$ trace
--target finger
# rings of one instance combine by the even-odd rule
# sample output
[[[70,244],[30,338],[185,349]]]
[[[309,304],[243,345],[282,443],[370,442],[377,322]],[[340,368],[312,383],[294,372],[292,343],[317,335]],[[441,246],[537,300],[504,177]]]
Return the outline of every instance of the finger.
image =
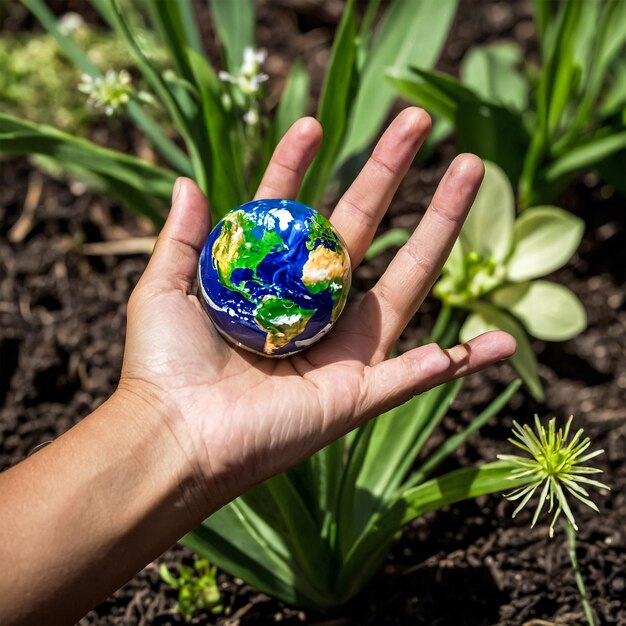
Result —
[[[173,203],[166,222],[159,236],[149,263],[141,282],[164,290],[177,289],[189,294],[196,273],[199,255],[210,230],[210,213],[206,199],[197,185],[190,179],[181,177],[177,179],[173,191]]]
[[[399,251],[378,282],[362,301],[360,308],[361,323],[367,327],[375,319],[384,319],[385,323],[371,330],[378,334],[379,348],[372,361],[376,362],[384,358],[420,305],[438,277],[478,191],[484,172],[482,161],[473,154],[459,155],[448,169],[437,190],[427,211],[410,239]]]
[[[513,337],[503,331],[492,331],[477,337],[466,343],[444,350],[435,344],[431,344],[414,349],[398,357],[384,361],[366,370],[363,387],[365,395],[362,401],[362,411],[366,419],[371,416],[378,415],[405,402],[412,397],[442,383],[477,372],[496,362],[509,357],[515,352],[516,343]]]
[[[318,121],[311,117],[305,117],[295,122],[280,141],[275,150],[257,191],[255,199],[273,198],[294,199],[298,193],[306,171],[319,147],[322,139],[322,128]]]
[[[345,240],[350,255],[352,266],[356,267],[362,260],[375,234],[377,227],[415,156],[431,129],[431,119],[425,111],[416,107],[411,107],[402,111],[394,120],[385,132],[376,146],[370,158],[337,205],[331,217],[331,221]]]

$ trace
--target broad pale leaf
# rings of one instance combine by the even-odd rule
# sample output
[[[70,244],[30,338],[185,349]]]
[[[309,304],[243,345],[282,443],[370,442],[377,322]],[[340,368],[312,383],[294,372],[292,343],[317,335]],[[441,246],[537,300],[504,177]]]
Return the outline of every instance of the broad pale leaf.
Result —
[[[461,67],[461,76],[464,84],[472,88],[475,93],[483,99],[493,104],[503,105],[512,110],[520,113],[526,110],[528,99],[528,83],[518,68],[522,60],[521,51],[517,45],[505,43],[486,46],[478,46],[471,49],[464,58]]]
[[[507,256],[511,247],[515,207],[513,191],[510,183],[505,173],[495,163],[485,162],[485,175],[480,189],[461,232],[461,238],[467,251],[472,251],[476,252],[485,258],[493,258],[497,261],[503,261]]]
[[[515,223],[513,238],[513,250],[507,262],[507,276],[513,283],[543,276],[563,266],[571,257],[579,246],[584,230],[584,222],[579,218],[557,207],[543,206],[526,210]]]
[[[540,339],[552,341],[564,341],[572,338],[581,333],[586,327],[586,314],[581,302],[569,289],[561,285],[547,281],[537,280],[529,282],[507,286],[495,291],[492,295],[492,300],[497,306],[507,309],[520,319],[530,334]]]

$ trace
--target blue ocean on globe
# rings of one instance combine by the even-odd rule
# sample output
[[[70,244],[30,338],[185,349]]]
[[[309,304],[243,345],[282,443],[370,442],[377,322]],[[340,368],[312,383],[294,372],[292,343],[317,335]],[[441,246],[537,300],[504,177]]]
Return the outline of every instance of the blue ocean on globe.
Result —
[[[199,263],[199,288],[206,310],[218,330],[235,345],[266,356],[281,357],[299,352],[325,335],[335,323],[345,304],[351,281],[350,259],[344,243],[328,220],[312,208],[296,201],[277,199],[252,201],[230,211],[213,229],[202,250]]]

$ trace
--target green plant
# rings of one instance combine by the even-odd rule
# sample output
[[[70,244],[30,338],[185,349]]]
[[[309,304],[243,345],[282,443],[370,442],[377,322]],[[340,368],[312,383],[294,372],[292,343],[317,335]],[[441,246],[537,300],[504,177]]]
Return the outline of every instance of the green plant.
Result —
[[[288,127],[308,111],[309,99],[309,78],[300,60],[294,62],[281,99],[272,116],[266,111],[263,89],[267,77],[262,70],[263,54],[253,48],[254,4],[252,0],[212,1],[208,4],[223,48],[224,71],[215,72],[204,52],[190,0],[141,3],[137,0],[90,0],[126,50],[141,77],[141,89],[117,68],[101,68],[81,46],[81,42],[61,26],[43,0],[22,0],[59,44],[60,50],[84,75],[81,88],[94,104],[111,114],[123,110],[151,143],[165,168],[126,154],[107,149],[48,126],[29,123],[9,114],[0,114],[0,152],[44,156],[151,218],[159,226],[176,175],[193,176],[206,194],[215,218],[251,198],[274,148]],[[385,10],[375,31],[372,27],[380,2],[371,0],[361,20],[354,0],[348,0],[338,27],[316,114],[325,129],[324,140],[302,186],[300,199],[310,205],[319,202],[342,161],[371,144],[390,109],[394,95],[391,87],[378,88],[381,69],[405,66],[408,59],[419,53],[425,65],[433,65],[443,44],[457,1],[423,0],[418,11],[402,0],[393,0]],[[164,50],[165,60],[155,57],[154,50]]]
[[[336,442],[299,466],[258,486],[217,512],[182,540],[184,544],[230,573],[244,579],[263,591],[295,605],[325,609],[344,603],[361,589],[379,569],[391,546],[406,523],[428,512],[461,500],[506,489],[510,480],[510,465],[500,462],[460,469],[432,478],[434,472],[448,456],[502,407],[519,387],[519,381],[514,382],[464,429],[446,440],[425,458],[420,459],[420,452],[460,389],[463,381],[454,381],[436,388],[377,418],[355,432]],[[520,487],[529,479],[522,477],[517,483]]]
[[[626,4],[621,0],[535,0],[535,20],[541,56],[541,67],[527,66],[525,74],[519,71],[523,54],[515,45],[503,44],[474,48],[464,59],[459,80],[445,74],[417,67],[411,68],[411,73],[394,70],[388,76],[400,93],[433,111],[453,127],[459,150],[472,152],[501,166],[519,191],[520,206],[524,208],[552,200],[578,171],[596,167],[626,194],[622,165],[626,156],[626,65],[624,58],[626,39]]]
[[[552,512],[557,504],[549,530],[550,539],[554,536],[554,526],[561,513],[565,514],[564,528],[567,539],[569,556],[584,612],[589,625],[594,626],[595,622],[576,553],[576,533],[578,529],[571,509],[567,501],[567,492],[598,513],[598,508],[591,500],[585,486],[590,486],[609,491],[609,486],[588,477],[603,471],[582,464],[602,454],[603,450],[587,452],[592,442],[589,437],[583,438],[584,431],[581,427],[568,442],[573,415],[569,418],[564,428],[556,429],[556,418],[549,419],[547,429],[535,414],[535,431],[528,425],[523,426],[513,421],[513,437],[508,441],[530,456],[498,455],[498,459],[511,465],[510,479],[528,478],[532,481],[503,496],[510,501],[520,501],[512,514],[513,518],[519,513],[543,484],[531,525],[534,527],[545,504],[549,502],[548,513]]]
[[[460,337],[463,341],[495,327],[504,330],[515,336],[518,346],[511,362],[536,397],[542,396],[536,361],[527,333],[542,340],[561,341],[574,337],[586,328],[586,314],[578,298],[565,286],[537,279],[563,266],[574,253],[580,243],[584,229],[583,221],[558,207],[546,206],[529,208],[516,220],[513,190],[504,172],[494,164],[487,162],[485,166],[485,178],[458,240],[443,270],[443,276],[435,287],[434,294],[442,300],[445,306],[460,308],[470,313],[460,331]]]
[[[177,576],[173,575],[165,564],[161,564],[159,571],[162,579],[172,587],[178,591],[178,598],[174,611],[179,612],[185,621],[190,621],[196,612],[206,609],[210,610],[212,614],[219,614],[223,612],[223,606],[220,592],[216,582],[216,567],[212,566],[206,559],[196,559],[192,567],[181,564],[178,568]]]

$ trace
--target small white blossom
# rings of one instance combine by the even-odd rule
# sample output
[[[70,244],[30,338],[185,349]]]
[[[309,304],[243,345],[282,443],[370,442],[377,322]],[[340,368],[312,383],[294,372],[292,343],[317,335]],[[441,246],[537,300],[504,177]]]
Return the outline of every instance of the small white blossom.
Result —
[[[238,86],[242,93],[248,96],[254,96],[259,92],[261,84],[269,79],[269,76],[261,71],[262,65],[267,58],[267,54],[265,50],[256,51],[250,47],[246,47],[244,51],[244,60],[239,72],[235,75],[225,71],[220,71],[218,74],[219,79]]]
[[[73,12],[68,12],[60,18],[57,24],[58,29],[63,35],[68,36],[81,28],[85,24],[84,20],[80,14]]]
[[[246,47],[244,50],[244,58],[240,73],[248,76],[253,75],[259,71],[267,58],[267,52],[263,49],[256,51],[251,47]]]
[[[88,104],[96,108],[102,108],[107,116],[111,116],[129,102],[133,89],[130,75],[125,69],[118,72],[112,70],[108,70],[104,77],[94,77],[84,73],[81,78],[81,82],[78,86],[79,91],[88,95]]]
[[[253,126],[259,123],[259,115],[257,109],[251,109],[245,113],[243,117],[244,122],[250,126]]]

